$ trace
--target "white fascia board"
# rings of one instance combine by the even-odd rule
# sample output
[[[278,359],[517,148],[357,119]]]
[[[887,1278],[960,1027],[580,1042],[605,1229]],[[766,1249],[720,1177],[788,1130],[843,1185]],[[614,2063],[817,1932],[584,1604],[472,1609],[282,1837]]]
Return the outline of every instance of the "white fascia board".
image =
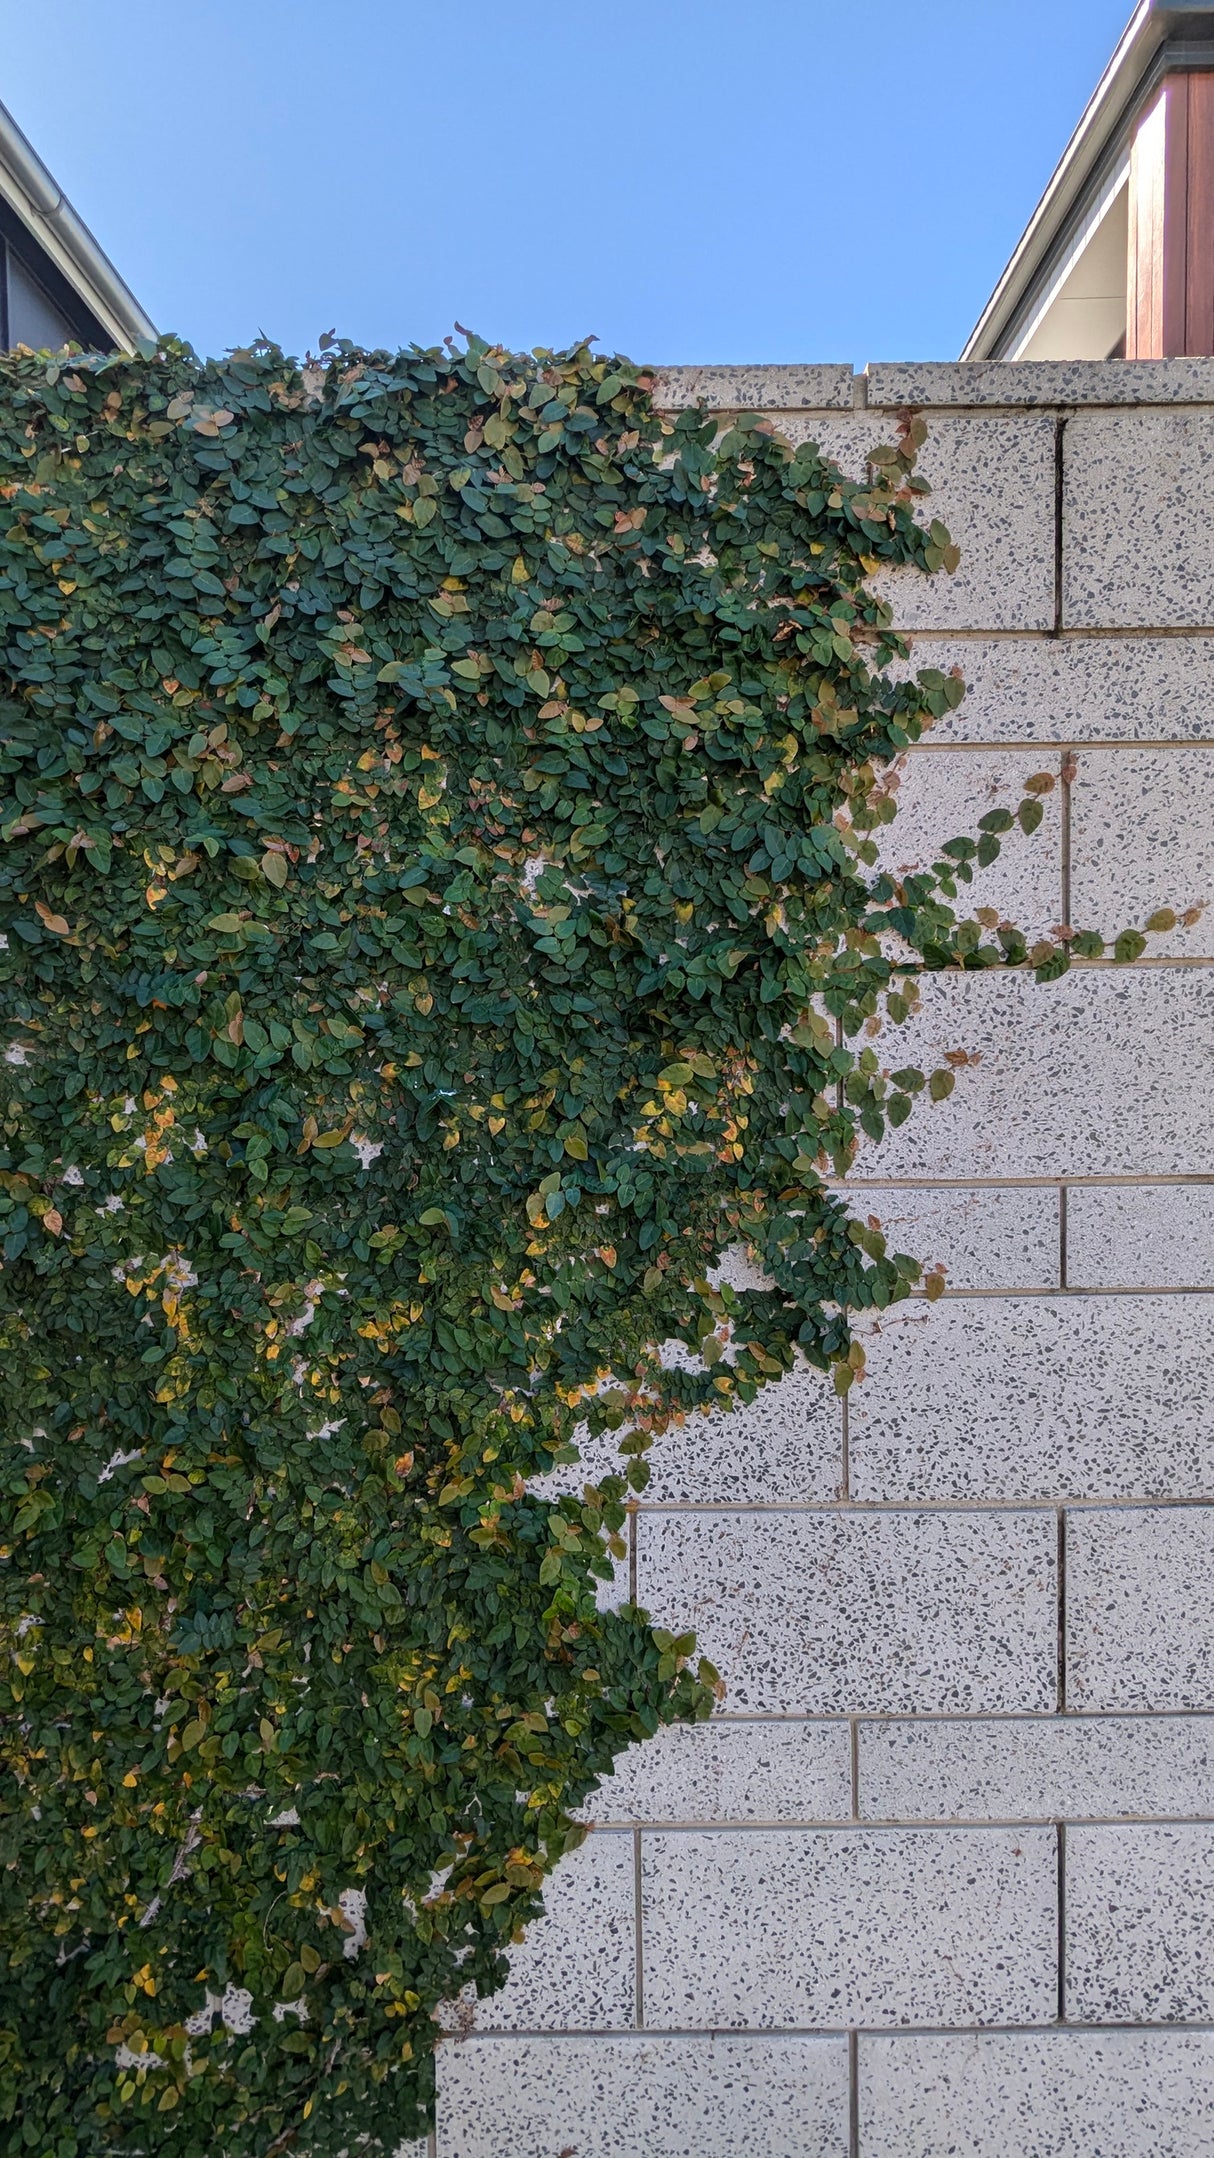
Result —
[[[151,321],[66,197],[6,108],[0,105],[0,194],[58,270],[121,348],[128,348],[157,334]]]

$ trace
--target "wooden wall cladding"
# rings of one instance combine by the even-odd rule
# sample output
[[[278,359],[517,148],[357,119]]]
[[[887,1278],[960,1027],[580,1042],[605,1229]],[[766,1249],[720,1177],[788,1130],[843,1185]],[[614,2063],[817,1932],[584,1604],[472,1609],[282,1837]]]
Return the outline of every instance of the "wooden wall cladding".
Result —
[[[1214,354],[1214,73],[1194,72],[1170,75],[1139,122],[1132,148],[1130,173],[1127,358],[1138,359]]]

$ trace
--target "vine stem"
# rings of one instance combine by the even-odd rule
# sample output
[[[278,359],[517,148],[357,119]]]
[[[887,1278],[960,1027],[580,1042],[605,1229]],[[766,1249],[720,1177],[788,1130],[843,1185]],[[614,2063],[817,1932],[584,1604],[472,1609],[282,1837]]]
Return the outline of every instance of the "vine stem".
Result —
[[[289,2149],[296,2141],[303,2127],[301,2120],[284,2128],[266,2149],[265,2158],[278,2158],[278,2154]],[[335,2065],[340,2049],[340,2040],[334,2042],[318,2079],[318,2083],[327,2078]]]

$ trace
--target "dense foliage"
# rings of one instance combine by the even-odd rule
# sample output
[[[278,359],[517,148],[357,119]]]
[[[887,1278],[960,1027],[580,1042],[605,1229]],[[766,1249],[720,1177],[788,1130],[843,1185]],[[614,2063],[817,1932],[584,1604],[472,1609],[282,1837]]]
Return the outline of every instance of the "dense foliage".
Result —
[[[711,1708],[716,1675],[629,1604],[600,1610],[653,1432],[699,1405],[745,1399],[802,1353],[848,1384],[857,1363],[846,1312],[907,1295],[918,1273],[823,1187],[823,1176],[952,1075],[885,1069],[864,1022],[908,1012],[915,965],[1066,964],[993,920],[955,921],[957,881],[997,853],[1003,813],[903,884],[875,874],[871,831],[894,811],[880,768],[961,694],[939,674],[895,683],[887,612],[866,581],[879,566],[951,567],[949,535],[915,523],[917,422],[855,482],[757,426],[655,416],[645,375],[583,349],[523,359],[472,341],[465,352],[334,353],[306,371],[265,347],[205,367],[173,344],[122,359],[17,356],[0,366],[0,747],[6,1056],[0,1188],[0,1339],[5,1365],[5,1810],[0,2021],[10,2147],[58,2158],[105,2152],[249,2153],[391,2149],[425,2117],[435,2006],[468,1984],[491,1989],[552,1865],[580,1834],[570,1815],[630,1740]],[[528,1492],[586,1419],[624,1434],[620,1476],[553,1504]],[[713,1287],[713,1261],[739,1241],[761,1260],[771,1291]]]

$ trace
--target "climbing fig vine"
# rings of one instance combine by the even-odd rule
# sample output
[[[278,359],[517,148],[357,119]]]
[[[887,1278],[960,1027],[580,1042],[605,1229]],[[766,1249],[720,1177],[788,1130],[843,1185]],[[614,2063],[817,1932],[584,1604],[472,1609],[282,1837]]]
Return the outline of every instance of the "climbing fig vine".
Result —
[[[908,1016],[920,968],[1031,965],[1048,978],[1069,957],[959,903],[1013,818],[993,811],[920,875],[882,875],[873,833],[894,814],[882,769],[962,695],[938,672],[905,680],[874,572],[947,573],[957,558],[943,526],[921,522],[914,418],[858,480],[755,425],[655,412],[645,373],[584,348],[522,357],[471,339],[465,349],[375,353],[340,344],[303,369],[264,345],[205,366],[172,340],[119,358],[17,354],[0,362],[0,978],[3,982],[0,1339],[5,1377],[0,2107],[10,2148],[43,2157],[388,2152],[426,2123],[436,2010],[465,1988],[492,1991],[597,1781],[629,1742],[712,1708],[718,1675],[626,1599],[606,1597],[652,1438],[673,1420],[750,1398],[804,1355],[847,1387],[861,1361],[847,1314],[904,1298],[921,1278],[824,1180],[953,1077],[899,1066],[875,1030]],[[620,1473],[578,1489],[574,1432],[619,1432]],[[715,1262],[740,1243],[771,1286],[727,1287]],[[557,1466],[571,1495],[541,1499],[531,1486]]]

